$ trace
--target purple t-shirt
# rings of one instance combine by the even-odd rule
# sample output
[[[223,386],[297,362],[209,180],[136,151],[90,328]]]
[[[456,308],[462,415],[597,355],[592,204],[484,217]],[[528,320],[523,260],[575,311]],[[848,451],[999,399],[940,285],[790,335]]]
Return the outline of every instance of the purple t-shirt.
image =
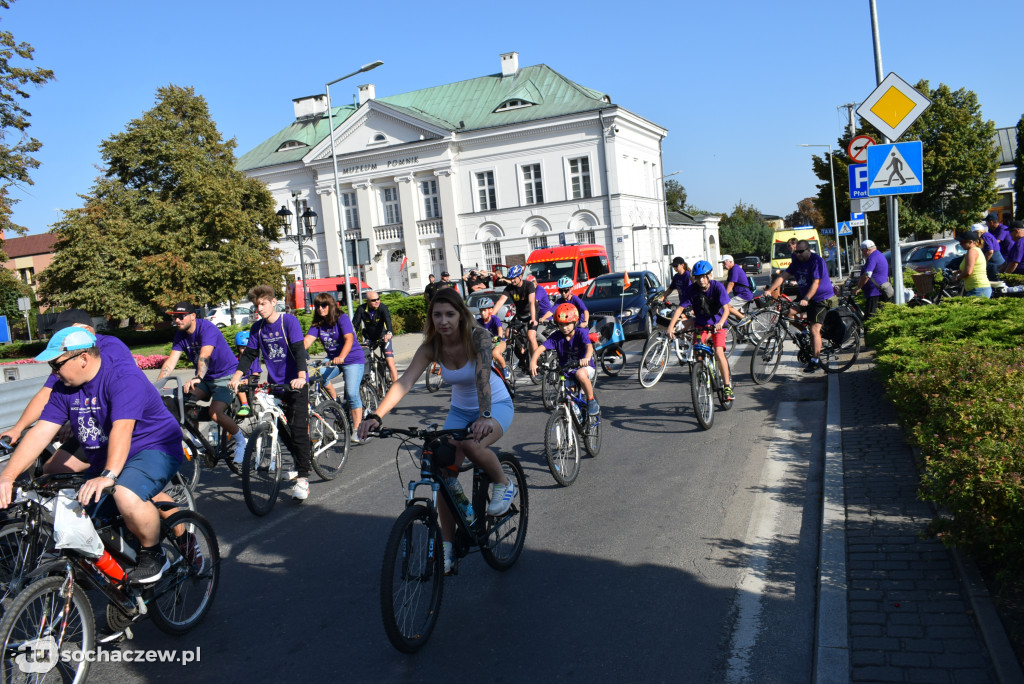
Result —
[[[880,285],[888,281],[889,273],[889,265],[887,261],[879,250],[875,249],[868,256],[862,270],[862,274],[871,277],[862,289],[866,297],[873,296],[880,296],[882,292],[873,284],[876,282]]]
[[[129,349],[122,341],[115,337],[107,335],[96,335],[97,342],[96,346],[100,349],[101,358],[104,364],[108,363],[112,366],[123,366],[122,372],[129,373],[133,372],[141,374],[145,377],[143,372],[139,367]],[[44,387],[52,389],[59,379],[56,373],[51,373],[44,383]]]
[[[711,280],[707,291],[702,290],[700,285],[695,282],[690,284],[685,290],[680,293],[680,308],[693,307],[696,326],[708,326],[715,325],[721,319],[723,308],[731,299],[723,283]],[[728,321],[722,327],[727,327]]]
[[[555,308],[562,303],[569,303],[575,306],[582,317],[583,313],[588,311],[586,306],[578,296],[570,294],[568,298],[559,297],[555,303]]]
[[[285,384],[298,377],[298,368],[290,345],[304,340],[301,325],[296,317],[283,312],[273,324],[264,319],[259,320],[251,327],[248,348],[261,352],[270,383]]]
[[[681,298],[683,292],[690,286],[692,281],[691,279],[690,270],[680,274],[677,272],[672,276],[671,283],[668,290],[674,289]]]
[[[198,361],[200,352],[203,346],[212,346],[213,348],[205,378],[210,379],[217,379],[232,376],[237,367],[237,360],[219,329],[210,321],[203,319],[196,319],[196,325],[194,330],[191,334],[180,330],[175,334],[172,344],[172,349],[183,353],[198,370]]]
[[[540,317],[547,313],[554,313],[554,306],[553,306],[549,296],[543,287],[537,286],[535,296],[537,307],[537,315]]]
[[[732,296],[741,298],[746,301],[751,301],[754,297],[749,285],[748,277],[740,265],[735,264],[729,271],[727,282],[735,283],[732,292]]]
[[[181,445],[182,435],[181,427],[166,407],[158,391],[143,373],[125,373],[121,367],[104,362],[101,351],[101,364],[97,375],[80,387],[72,388],[60,383],[54,387],[49,400],[40,415],[41,420],[60,425],[68,421],[83,448],[92,474],[101,471],[106,465],[109,436],[115,421],[123,419],[135,420],[127,461],[144,450],[158,450],[181,463],[183,456]]]
[[[990,232],[986,231],[980,234],[983,242],[982,248],[982,252],[990,250],[996,253],[1002,254],[999,242],[995,236]]]
[[[1018,263],[1014,273],[1020,274],[1024,274],[1024,239],[1017,240],[1009,250],[1005,260],[1008,263]]]
[[[818,288],[811,301],[822,302],[835,296],[835,292],[829,277],[825,261],[819,256],[812,253],[809,259],[805,262],[800,260],[795,256],[786,271],[796,277],[800,298],[803,299],[810,288],[815,279],[819,280]]]
[[[364,364],[366,360],[364,352],[355,334],[353,326],[347,314],[341,312],[335,325],[330,327],[313,325],[306,334],[316,337],[324,346],[328,359],[335,359],[341,352],[345,343],[344,336],[350,333],[353,337],[353,344],[341,365]]]
[[[1010,235],[1008,227],[1000,223],[995,228],[991,230],[993,236],[999,244],[1000,251],[1004,258],[1008,256],[1010,250],[1014,243],[1014,241]]]
[[[492,337],[499,337],[502,326],[500,321],[497,316],[491,315],[490,319],[485,323],[482,317],[477,319],[478,324],[485,329],[489,331]]]
[[[542,346],[547,349],[556,350],[561,366],[570,366],[569,370],[578,367],[578,362],[586,356],[588,343],[590,344],[589,332],[577,326],[568,338],[558,329],[545,340]],[[590,360],[590,366],[595,367],[593,355]]]

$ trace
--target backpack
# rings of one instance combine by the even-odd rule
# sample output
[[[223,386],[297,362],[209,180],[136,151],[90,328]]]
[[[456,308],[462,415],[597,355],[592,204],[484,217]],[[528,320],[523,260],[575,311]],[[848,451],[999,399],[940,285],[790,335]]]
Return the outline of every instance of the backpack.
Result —
[[[830,309],[826,314],[823,322],[821,331],[822,337],[830,342],[835,346],[840,346],[846,337],[847,328],[840,313],[835,309]]]

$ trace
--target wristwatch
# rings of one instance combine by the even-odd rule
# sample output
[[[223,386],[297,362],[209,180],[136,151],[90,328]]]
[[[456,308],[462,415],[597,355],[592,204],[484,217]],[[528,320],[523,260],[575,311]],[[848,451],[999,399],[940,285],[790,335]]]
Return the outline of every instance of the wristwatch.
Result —
[[[110,478],[116,485],[118,479],[118,475],[114,474],[111,470],[107,469],[100,472],[100,477]]]
[[[491,411],[487,410],[486,411],[482,411],[481,416],[482,418],[487,419],[491,419],[492,415]]]

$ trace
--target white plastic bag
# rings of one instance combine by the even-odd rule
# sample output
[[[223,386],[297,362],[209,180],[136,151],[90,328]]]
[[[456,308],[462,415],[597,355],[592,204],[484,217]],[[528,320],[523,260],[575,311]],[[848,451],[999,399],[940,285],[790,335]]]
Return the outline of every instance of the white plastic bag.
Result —
[[[54,517],[54,530],[55,548],[60,549],[69,548],[94,558],[100,557],[103,552],[103,545],[90,518],[75,497],[75,490],[65,489],[59,492],[56,502]]]

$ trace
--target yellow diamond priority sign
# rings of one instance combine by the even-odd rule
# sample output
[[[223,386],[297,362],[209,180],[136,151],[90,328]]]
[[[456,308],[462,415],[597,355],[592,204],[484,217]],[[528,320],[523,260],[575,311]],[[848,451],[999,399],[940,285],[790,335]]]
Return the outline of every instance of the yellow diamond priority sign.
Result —
[[[892,141],[896,141],[917,119],[931,104],[930,100],[919,92],[912,86],[894,73],[890,73],[857,109],[857,113]]]

